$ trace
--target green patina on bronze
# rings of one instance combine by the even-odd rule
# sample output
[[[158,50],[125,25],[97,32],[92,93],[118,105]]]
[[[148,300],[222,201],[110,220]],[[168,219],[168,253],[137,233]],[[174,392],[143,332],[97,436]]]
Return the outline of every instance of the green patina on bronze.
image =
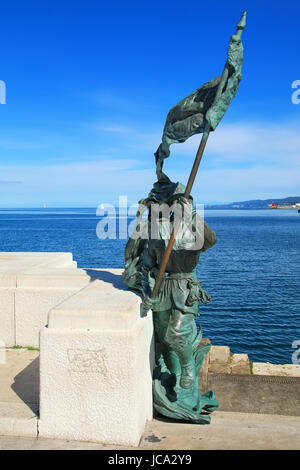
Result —
[[[210,417],[202,411],[207,413],[217,408],[218,404],[212,391],[204,395],[199,394],[198,373],[211,346],[198,347],[202,337],[202,331],[197,335],[195,318],[199,313],[199,303],[208,303],[211,299],[209,294],[203,290],[201,284],[196,275],[200,254],[216,244],[216,234],[196,213],[192,200],[183,201],[184,185],[170,181],[155,182],[154,187],[147,198],[140,201],[140,211],[143,212],[146,208],[150,209],[148,219],[138,223],[139,238],[130,238],[126,246],[124,279],[129,287],[140,292],[143,298],[143,312],[147,311],[150,305],[153,311],[156,365],[153,378],[154,407],[161,414],[168,417],[198,423],[209,423]],[[175,242],[156,300],[149,300],[174,222],[174,217],[164,218],[159,212],[159,208],[166,204],[174,208],[176,203],[180,206],[188,206],[186,213],[197,233],[192,232],[184,217],[182,221],[182,229]],[[157,237],[150,236],[153,225],[157,228]],[[154,211],[155,204],[158,210]],[[198,242],[194,243],[197,236]]]
[[[158,180],[147,197],[139,202],[138,219],[136,229],[126,245],[124,279],[128,286],[141,294],[143,300],[141,308],[142,315],[146,315],[148,310],[152,308],[155,337],[155,354],[156,364],[153,377],[153,389],[154,407],[161,415],[174,419],[203,424],[211,422],[209,414],[219,406],[214,394],[211,390],[202,396],[199,392],[198,375],[211,345],[201,345],[202,328],[197,336],[195,319],[199,314],[199,303],[205,304],[211,301],[210,295],[203,290],[201,282],[197,279],[196,271],[201,253],[212,247],[217,241],[216,234],[196,212],[190,192],[180,183],[173,183],[162,170],[164,159],[170,155],[169,145],[176,142],[183,142],[192,135],[199,133],[206,135],[203,150],[210,131],[215,129],[224,115],[232,99],[236,94],[241,77],[241,68],[243,57],[243,47],[241,41],[241,33],[245,26],[245,12],[238,26],[237,33],[231,37],[226,64],[222,76],[204,85],[179,103],[169,112],[164,129],[162,142],[155,154]],[[170,246],[170,241],[175,232],[176,236]],[[157,295],[152,296],[156,284]],[[147,212],[146,220],[141,217]]]

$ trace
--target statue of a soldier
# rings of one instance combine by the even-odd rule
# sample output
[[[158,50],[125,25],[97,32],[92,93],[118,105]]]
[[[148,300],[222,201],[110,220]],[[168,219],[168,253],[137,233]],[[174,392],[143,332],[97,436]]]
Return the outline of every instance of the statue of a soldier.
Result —
[[[140,290],[143,296],[142,313],[152,309],[155,335],[156,367],[154,377],[154,406],[162,415],[197,422],[208,422],[209,416],[200,416],[202,410],[211,411],[218,406],[212,392],[202,397],[199,393],[198,374],[209,346],[198,349],[202,334],[197,335],[195,319],[199,314],[199,302],[207,303],[211,300],[209,295],[202,289],[201,282],[197,280],[196,272],[201,252],[205,251],[216,243],[216,235],[196,212],[192,198],[187,199],[183,196],[185,189],[181,183],[172,183],[166,175],[158,180],[147,198],[140,201],[139,213],[149,210],[148,220],[138,223],[139,231],[128,242],[126,250],[126,266],[124,277],[130,287]],[[164,254],[176,221],[180,226],[163,278],[157,297],[153,299],[151,297]]]
[[[144,303],[146,309],[153,309],[155,330],[159,341],[165,362],[171,372],[175,372],[180,378],[180,385],[184,388],[189,388],[193,381],[195,373],[195,366],[192,353],[192,344],[196,334],[195,318],[199,313],[199,302],[208,303],[209,297],[202,289],[201,285],[196,276],[200,253],[214,245],[216,241],[216,236],[206,223],[198,219],[196,211],[192,207],[192,200],[183,203],[190,207],[185,210],[186,214],[191,211],[193,227],[197,227],[197,234],[193,234],[185,220],[182,221],[183,228],[177,237],[170,255],[157,298],[151,299],[151,295],[170,236],[175,221],[159,216],[155,221],[158,226],[158,239],[150,238],[147,246],[142,255],[142,265],[145,280],[143,285],[145,294]],[[170,198],[175,195],[178,188],[183,194],[179,184]]]
[[[170,110],[167,117],[161,143],[155,153],[157,180],[147,199],[140,201],[137,227],[134,235],[128,241],[125,252],[125,266],[124,279],[128,286],[140,291],[143,299],[141,311],[143,315],[152,308],[154,325],[156,349],[156,366],[153,379],[154,407],[161,414],[168,417],[199,423],[207,423],[211,418],[206,414],[219,406],[212,391],[203,395],[199,394],[198,374],[210,345],[201,345],[202,331],[196,334],[195,318],[199,313],[199,302],[208,303],[211,298],[203,289],[195,274],[201,253],[216,244],[216,235],[196,212],[191,195],[191,190],[210,132],[215,130],[236,93],[241,79],[241,70],[243,59],[243,46],[240,38],[245,27],[246,11],[237,26],[236,34],[231,36],[226,63],[222,75],[205,84],[180,102]],[[202,137],[191,173],[186,187],[179,183],[173,183],[162,170],[165,157],[169,157],[171,144],[185,142],[188,138],[197,133],[202,133]],[[148,220],[141,221],[141,215],[148,209]]]

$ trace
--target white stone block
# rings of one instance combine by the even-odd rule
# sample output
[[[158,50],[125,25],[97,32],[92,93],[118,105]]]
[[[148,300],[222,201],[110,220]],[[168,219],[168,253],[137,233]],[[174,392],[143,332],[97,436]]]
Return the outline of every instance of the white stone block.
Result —
[[[73,266],[77,264],[73,260],[72,253],[29,252],[0,252],[0,273],[9,274],[16,274],[24,272],[29,269],[40,266],[57,268],[60,267]]]
[[[6,345],[4,341],[0,340],[0,366],[6,364]]]
[[[18,275],[17,280],[17,288],[20,289],[72,289],[75,291],[84,287],[94,280],[91,276],[87,275],[85,271],[75,268],[61,269],[55,268],[47,269],[47,270],[40,268],[32,270],[25,274]]]
[[[5,344],[6,347],[10,347],[15,345],[15,329],[14,306],[14,289],[5,289],[1,288],[0,291],[0,340],[1,344]]]
[[[52,268],[50,267],[59,268],[77,266],[77,262],[73,261],[73,257],[72,253],[43,253],[43,255],[49,255],[43,257],[42,262],[38,265],[43,267]]]
[[[0,288],[15,288],[16,286],[16,275],[7,274],[0,274]],[[1,258],[0,260],[1,262]]]
[[[41,328],[47,324],[49,310],[73,294],[78,289],[26,289],[17,289],[15,293],[15,327],[16,345],[25,346],[39,347],[39,332]]]
[[[152,372],[154,360],[152,317],[151,313],[145,318],[141,318],[139,313],[140,303],[139,297],[131,292],[116,287],[113,283],[101,281],[85,288],[51,311],[49,315],[49,327],[42,329],[40,337],[40,412],[39,435],[45,437],[94,441],[109,444],[134,446],[138,445],[147,421],[152,419]]]
[[[63,300],[86,286],[92,284],[100,276],[110,279],[120,276],[120,270],[111,270],[107,272],[100,269],[78,269],[72,258],[72,253],[46,253],[0,252],[0,339],[8,346],[18,345],[38,347],[40,328],[46,324],[49,310],[57,305]],[[102,287],[104,290],[107,283],[102,281]]]

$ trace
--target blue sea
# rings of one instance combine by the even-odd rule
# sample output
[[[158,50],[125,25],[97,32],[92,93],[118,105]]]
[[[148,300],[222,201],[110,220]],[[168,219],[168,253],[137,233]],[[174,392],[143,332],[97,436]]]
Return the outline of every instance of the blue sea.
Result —
[[[214,345],[228,345],[233,353],[247,353],[252,361],[268,361],[274,363],[292,363],[292,343],[300,338],[300,214],[295,210],[261,210],[257,211],[229,210],[206,210],[204,219],[217,234],[218,242],[214,247],[201,255],[198,270],[198,277],[202,280],[203,286],[213,297],[210,305],[201,305],[200,316],[204,337],[209,337]],[[114,239],[98,240],[95,230],[101,217],[96,216],[96,209],[50,209],[0,210],[0,251],[38,251],[71,252],[79,267],[100,268],[110,267],[119,268],[124,266],[124,257],[125,239]]]

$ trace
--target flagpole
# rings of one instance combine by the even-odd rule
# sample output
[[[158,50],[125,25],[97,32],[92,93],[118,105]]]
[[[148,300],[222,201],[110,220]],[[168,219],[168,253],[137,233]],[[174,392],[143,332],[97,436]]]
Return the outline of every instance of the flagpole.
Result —
[[[201,139],[195,159],[188,181],[185,191],[184,196],[187,200],[189,198],[199,167],[207,142],[211,130],[209,122],[207,120]],[[172,250],[176,239],[177,234],[181,224],[180,218],[175,223],[170,239],[163,258],[151,297],[152,299],[156,297]],[[228,76],[228,62],[226,62],[214,100],[212,107],[220,96],[226,83]],[[245,26],[246,11],[245,10],[237,27],[236,35],[240,37]]]

